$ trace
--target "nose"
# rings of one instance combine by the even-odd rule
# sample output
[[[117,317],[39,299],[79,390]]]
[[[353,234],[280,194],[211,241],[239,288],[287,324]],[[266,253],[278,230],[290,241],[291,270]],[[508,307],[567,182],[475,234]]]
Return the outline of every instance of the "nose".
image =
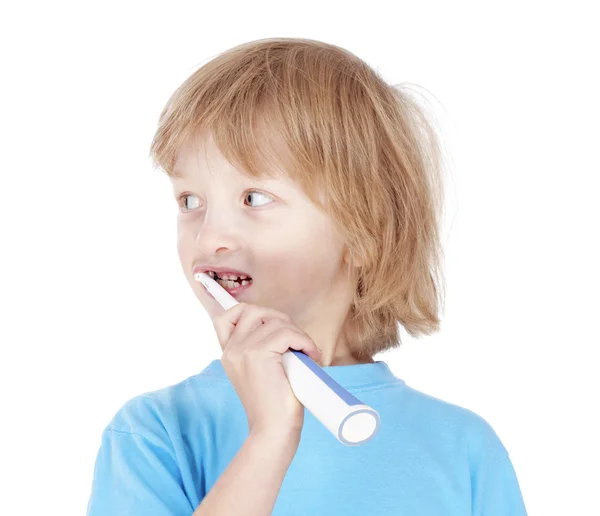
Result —
[[[206,216],[201,227],[197,232],[195,241],[197,247],[204,256],[213,256],[220,248],[226,248],[233,252],[237,251],[240,246],[240,239],[239,230],[235,229],[240,227],[232,220],[225,217],[221,214],[212,217]]]

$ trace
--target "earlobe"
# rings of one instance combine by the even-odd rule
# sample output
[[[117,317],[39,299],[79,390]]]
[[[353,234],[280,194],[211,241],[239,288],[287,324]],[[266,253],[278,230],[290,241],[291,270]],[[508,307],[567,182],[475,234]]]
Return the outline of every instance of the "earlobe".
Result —
[[[350,264],[351,262],[349,256],[349,252],[347,248],[345,246],[343,254],[343,262],[346,264]]]
[[[344,263],[348,264],[348,265],[356,267],[360,267],[360,262],[350,257],[350,254],[347,248],[345,248],[343,256],[343,259]]]

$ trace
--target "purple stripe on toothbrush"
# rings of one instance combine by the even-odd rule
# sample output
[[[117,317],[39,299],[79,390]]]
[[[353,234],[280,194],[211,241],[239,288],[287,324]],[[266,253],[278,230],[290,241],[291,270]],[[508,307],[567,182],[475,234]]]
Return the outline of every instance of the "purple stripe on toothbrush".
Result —
[[[293,353],[315,374],[326,384],[347,404],[351,406],[364,404],[334,380],[317,364],[307,355],[304,352],[292,349],[288,349]]]

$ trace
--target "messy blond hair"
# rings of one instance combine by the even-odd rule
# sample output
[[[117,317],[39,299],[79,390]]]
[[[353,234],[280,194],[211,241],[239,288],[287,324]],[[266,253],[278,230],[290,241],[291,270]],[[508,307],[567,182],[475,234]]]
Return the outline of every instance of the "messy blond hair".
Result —
[[[398,322],[413,338],[439,331],[438,311],[443,300],[444,281],[442,269],[443,250],[440,244],[440,225],[443,201],[441,145],[425,112],[401,87],[388,85],[371,67],[346,49],[315,40],[295,38],[268,38],[242,44],[223,52],[198,69],[173,94],[162,111],[150,151],[154,167],[160,167],[171,177],[178,177],[172,166],[185,139],[210,133],[223,156],[242,173],[252,178],[275,177],[282,169],[320,209],[324,210],[333,220],[344,239],[351,259],[348,276],[356,287],[344,329],[352,354],[361,360],[401,345]]]

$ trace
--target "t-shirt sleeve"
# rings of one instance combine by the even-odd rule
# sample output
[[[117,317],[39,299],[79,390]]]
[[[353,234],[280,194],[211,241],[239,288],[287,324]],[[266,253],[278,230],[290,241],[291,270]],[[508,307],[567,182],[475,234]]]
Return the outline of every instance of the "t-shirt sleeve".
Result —
[[[528,516],[516,474],[508,453],[502,446],[501,449],[497,450],[484,465],[480,475],[475,483],[473,493],[473,516]]]
[[[87,507],[87,516],[191,516],[195,510],[183,489],[178,466],[173,454],[164,443],[154,437],[150,432],[148,436],[107,428],[103,432],[94,468],[91,492]]]

